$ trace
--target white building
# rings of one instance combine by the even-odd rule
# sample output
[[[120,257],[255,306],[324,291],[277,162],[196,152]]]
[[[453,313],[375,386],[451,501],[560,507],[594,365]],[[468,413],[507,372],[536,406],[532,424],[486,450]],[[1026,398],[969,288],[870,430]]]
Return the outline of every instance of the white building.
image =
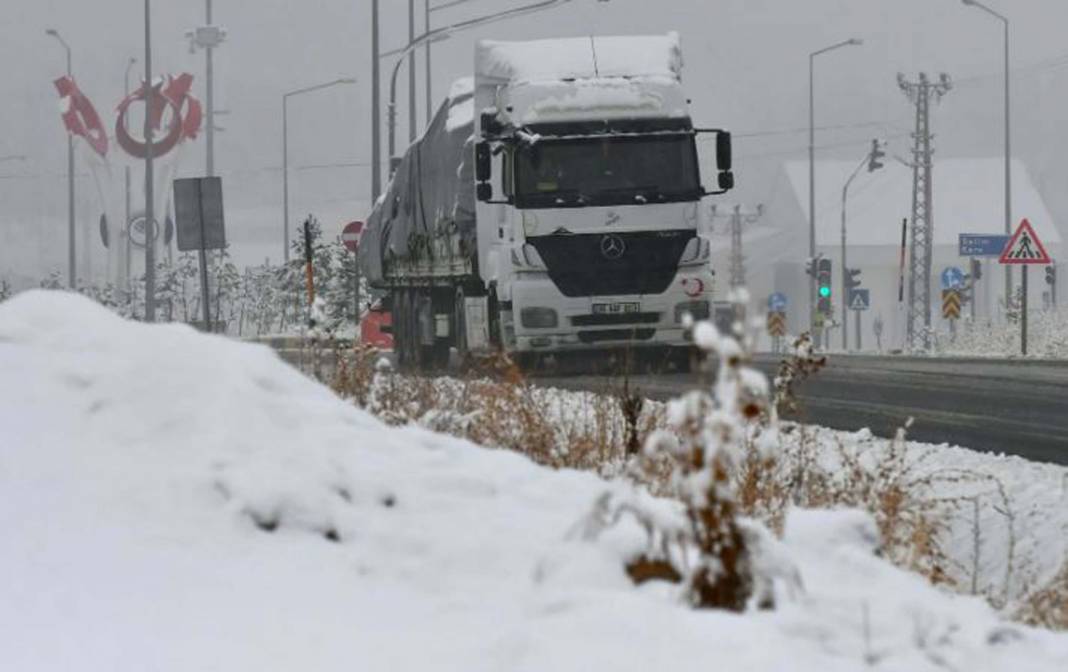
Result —
[[[871,291],[871,309],[862,315],[863,347],[872,350],[875,345],[873,326],[876,316],[884,322],[883,349],[901,348],[905,329],[905,304],[898,301],[902,221],[912,216],[912,169],[890,160],[883,169],[870,174],[864,168],[850,187],[847,208],[848,265],[862,270],[861,286]],[[788,298],[787,320],[791,335],[808,330],[809,282],[803,268],[809,253],[809,172],[808,161],[785,162],[777,178],[772,197],[759,221],[746,226],[743,242],[747,283],[751,296],[751,315],[764,315],[769,293],[782,291]],[[999,158],[937,160],[933,168],[934,240],[931,297],[933,328],[946,332],[949,324],[941,318],[941,271],[954,265],[968,273],[969,259],[958,256],[958,233],[1004,234],[1004,161]],[[854,161],[817,161],[816,166],[816,251],[833,261],[835,316],[838,320],[843,295],[841,267],[842,188],[858,163]],[[1014,160],[1012,197],[1013,229],[1023,217],[1029,219],[1053,260],[1061,258],[1062,240],[1057,227],[1022,162]],[[998,301],[1004,290],[1004,272],[995,259],[986,258],[977,288],[976,317],[982,319],[999,316]],[[724,218],[716,219],[716,251],[714,261],[720,293],[728,285],[729,234]],[[1029,272],[1029,306],[1041,309],[1049,299],[1044,267],[1036,266]],[[831,348],[841,346],[841,332],[836,328],[831,331]],[[908,270],[906,261],[903,299],[908,300]],[[1019,285],[1020,273],[1014,270],[1013,285]],[[849,313],[850,333],[854,328],[854,316]],[[965,306],[963,312],[968,315],[972,307]]]

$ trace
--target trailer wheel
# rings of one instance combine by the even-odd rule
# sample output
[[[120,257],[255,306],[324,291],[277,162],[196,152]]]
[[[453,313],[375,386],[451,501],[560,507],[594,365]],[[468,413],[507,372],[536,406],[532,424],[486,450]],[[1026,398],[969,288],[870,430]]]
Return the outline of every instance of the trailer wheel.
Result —
[[[404,370],[409,365],[408,338],[408,330],[407,299],[405,290],[393,290],[391,303],[394,344],[394,351],[397,367]]]

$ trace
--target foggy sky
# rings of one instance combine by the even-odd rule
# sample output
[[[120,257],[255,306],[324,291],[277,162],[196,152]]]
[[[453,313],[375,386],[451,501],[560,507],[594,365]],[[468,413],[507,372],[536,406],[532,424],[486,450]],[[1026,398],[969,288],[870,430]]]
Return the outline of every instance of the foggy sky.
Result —
[[[873,136],[891,138],[890,154],[907,155],[913,111],[895,84],[896,73],[948,72],[959,84],[934,111],[937,156],[1000,156],[1002,151],[1001,25],[990,16],[954,0],[575,0],[551,11],[461,33],[433,46],[435,106],[453,78],[470,74],[475,39],[526,39],[576,35],[681,32],[685,63],[684,74],[696,123],[726,127],[737,133],[738,188],[730,201],[759,202],[773,198],[776,169],[782,161],[806,156],[808,109],[808,53],[852,36],[864,39],[866,44],[819,57],[817,66],[817,125],[845,127],[820,132],[817,141],[823,157],[860,157]],[[370,0],[214,0],[215,22],[230,31],[228,41],[216,53],[216,106],[231,112],[217,121],[227,129],[216,136],[216,165],[225,182],[228,209],[263,209],[263,237],[275,237],[281,216],[281,95],[285,91],[345,76],[358,77],[358,85],[317,92],[290,102],[291,194],[293,216],[319,209],[365,217],[369,195],[370,123]],[[130,0],[4,0],[4,20],[0,22],[0,125],[0,156],[25,153],[27,161],[0,163],[0,275],[65,269],[66,145],[52,80],[64,73],[63,50],[44,30],[56,27],[73,47],[75,78],[108,122],[121,97],[126,60],[143,55],[143,3]],[[1025,161],[1057,219],[1068,222],[1065,161],[1068,137],[1060,122],[1068,108],[1068,50],[1062,28],[1068,24],[1068,4],[1062,0],[988,0],[1012,19],[1014,155]],[[204,54],[190,54],[184,32],[205,21],[202,0],[159,2],[153,8],[155,74],[188,71],[195,75],[194,94],[203,99]],[[382,49],[400,46],[407,38],[407,1],[382,0]],[[525,4],[529,0],[477,0],[433,15],[437,25]],[[203,138],[184,156],[181,175],[204,174]],[[398,138],[407,139],[407,74],[401,69]],[[80,215],[97,217],[88,178],[79,179]],[[419,54],[418,123],[425,123],[422,60]],[[417,0],[417,33],[422,30],[422,0]],[[384,60],[383,87],[391,63]]]

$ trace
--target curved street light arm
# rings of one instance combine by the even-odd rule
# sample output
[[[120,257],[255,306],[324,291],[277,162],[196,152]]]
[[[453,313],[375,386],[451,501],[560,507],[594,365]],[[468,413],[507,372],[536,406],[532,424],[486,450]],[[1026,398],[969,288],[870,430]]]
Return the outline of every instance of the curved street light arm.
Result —
[[[962,0],[962,3],[967,6],[975,7],[997,18],[1006,24],[1010,23],[1009,22],[1008,18],[977,0]]]

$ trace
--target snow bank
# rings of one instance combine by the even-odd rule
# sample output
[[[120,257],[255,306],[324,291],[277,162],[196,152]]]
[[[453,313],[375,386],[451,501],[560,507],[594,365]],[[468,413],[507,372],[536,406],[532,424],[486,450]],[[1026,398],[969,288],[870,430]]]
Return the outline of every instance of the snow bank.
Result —
[[[572,534],[578,520],[608,488],[627,496],[625,485],[609,485],[589,474],[542,469],[513,453],[490,451],[421,430],[388,428],[284,364],[267,348],[196,333],[186,326],[130,324],[77,295],[31,291],[0,304],[0,573],[0,652],[11,670],[526,670],[649,669],[854,670],[873,660],[886,669],[1066,669],[1068,637],[1003,624],[980,600],[945,595],[872,555],[868,523],[855,513],[801,512],[789,518],[783,549],[799,567],[806,592],[773,611],[740,616],[688,610],[669,586],[631,587],[620,560],[642,546],[642,532],[626,525],[589,544]]]

